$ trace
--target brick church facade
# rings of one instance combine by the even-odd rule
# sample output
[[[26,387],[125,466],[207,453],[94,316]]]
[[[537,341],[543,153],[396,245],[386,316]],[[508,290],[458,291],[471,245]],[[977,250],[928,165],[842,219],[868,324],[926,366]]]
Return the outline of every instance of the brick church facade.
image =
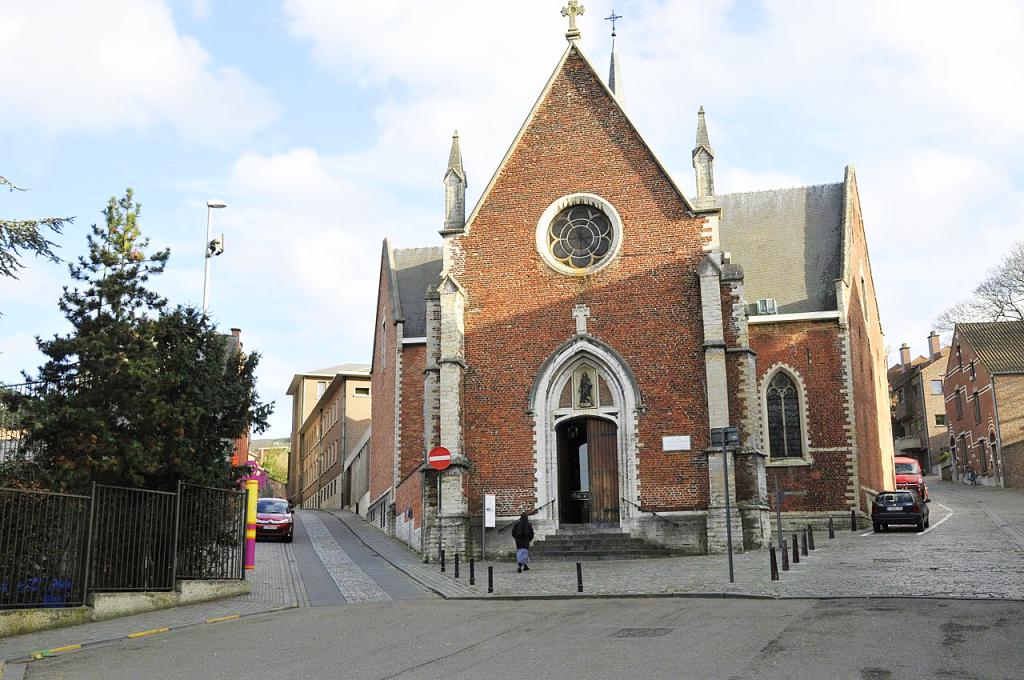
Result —
[[[382,253],[373,356],[369,518],[431,559],[439,550],[508,553],[512,543],[501,527],[528,511],[539,538],[571,527],[575,531],[620,530],[677,551],[697,554],[723,551],[726,544],[725,496],[731,501],[733,546],[740,549],[766,545],[773,524],[774,490],[790,491],[781,509],[791,524],[865,512],[873,494],[894,484],[885,355],[854,171],[847,167],[842,182],[801,188],[727,195],[714,194],[713,153],[701,110],[693,159],[698,184],[692,199],[676,184],[570,34],[568,48],[467,220],[465,200],[466,176],[456,135],[445,176],[446,214],[439,247],[398,250],[386,239]],[[740,443],[727,449],[731,484],[723,483],[723,451],[711,446],[711,428],[738,427]],[[425,465],[425,453],[437,445],[451,450],[454,464],[442,474]],[[496,495],[497,526],[482,537],[483,494]]]

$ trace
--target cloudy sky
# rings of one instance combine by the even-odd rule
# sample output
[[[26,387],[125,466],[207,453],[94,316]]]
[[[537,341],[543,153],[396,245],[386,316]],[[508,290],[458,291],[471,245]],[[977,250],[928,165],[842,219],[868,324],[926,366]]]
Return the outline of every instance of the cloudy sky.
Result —
[[[0,0],[0,173],[32,191],[0,195],[0,214],[12,218],[74,215],[78,221],[59,240],[63,257],[72,258],[85,250],[85,233],[109,198],[131,185],[143,205],[142,226],[155,244],[173,251],[168,270],[155,286],[174,302],[200,303],[207,198],[223,198],[229,207],[214,214],[214,231],[226,234],[226,253],[212,262],[211,313],[222,328],[241,327],[246,347],[262,352],[260,393],[279,404],[269,435],[287,436],[289,416],[284,392],[293,373],[338,363],[369,361],[381,239],[390,235],[398,246],[438,245],[443,209],[442,179],[452,129],[460,131],[473,204],[566,47],[560,0],[482,3],[477,0],[282,0],[101,0],[97,2]],[[694,186],[690,161],[697,106],[706,107],[720,193],[841,181],[845,164],[856,165],[887,343],[894,348],[905,341],[920,354],[934,317],[976,284],[1014,240],[1024,237],[1024,92],[1024,5],[1010,0],[936,1],[585,0],[582,47],[596,64],[607,64],[611,8],[620,13],[619,43],[627,105],[635,122],[684,187]],[[19,281],[0,281],[0,382],[12,382],[41,363],[32,337],[67,330],[56,306],[67,268],[30,259]]]

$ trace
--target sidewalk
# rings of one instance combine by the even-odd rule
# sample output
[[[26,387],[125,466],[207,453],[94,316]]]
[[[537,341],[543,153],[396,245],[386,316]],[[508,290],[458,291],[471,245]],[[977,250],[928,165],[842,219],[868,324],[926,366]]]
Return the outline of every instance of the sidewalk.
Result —
[[[653,597],[880,598],[903,597],[1024,600],[1024,492],[937,485],[933,492],[931,530],[920,534],[908,527],[876,535],[868,528],[851,533],[849,525],[836,524],[836,539],[829,539],[826,531],[815,531],[816,548],[776,581],[770,581],[769,554],[766,548],[734,555],[735,582],[729,583],[727,555],[614,561],[583,561],[583,593],[577,593],[576,565],[572,562],[535,561],[528,572],[517,573],[513,562],[475,562],[476,585],[470,585],[468,557],[462,556],[460,579],[455,579],[451,554],[444,574],[438,564],[424,564],[418,555],[351,513],[338,511],[333,513],[366,543],[404,573],[448,599],[512,599],[592,597]],[[493,568],[494,594],[488,594],[488,568]],[[791,555],[792,534],[785,537]]]
[[[197,625],[222,625],[241,617],[309,605],[296,569],[290,544],[260,542],[257,547],[257,568],[246,576],[252,582],[252,591],[246,595],[119,618],[101,622],[90,623],[0,639],[0,660],[24,661],[36,654],[48,655],[49,650],[71,647],[77,648],[129,637],[134,634],[159,632]]]

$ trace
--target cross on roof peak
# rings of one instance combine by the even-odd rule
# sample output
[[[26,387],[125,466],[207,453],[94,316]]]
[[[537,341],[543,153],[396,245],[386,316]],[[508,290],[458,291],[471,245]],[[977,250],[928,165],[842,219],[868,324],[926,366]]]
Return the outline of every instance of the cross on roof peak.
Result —
[[[562,8],[561,13],[563,17],[568,17],[569,21],[569,28],[566,34],[566,39],[571,42],[580,39],[581,35],[576,23],[577,16],[584,14],[585,10],[584,6],[579,3],[579,0],[568,0],[567,6]]]

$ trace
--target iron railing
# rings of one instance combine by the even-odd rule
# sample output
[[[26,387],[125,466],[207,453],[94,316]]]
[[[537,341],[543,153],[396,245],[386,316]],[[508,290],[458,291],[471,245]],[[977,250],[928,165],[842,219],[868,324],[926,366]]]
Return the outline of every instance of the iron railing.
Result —
[[[244,539],[246,503],[245,491],[227,490],[179,483],[179,497],[176,576],[181,579],[244,579]]]
[[[19,411],[22,404],[38,395],[44,388],[44,383],[32,382],[18,384],[0,385],[0,463],[20,458],[30,459],[31,455],[25,446],[21,415]]]
[[[79,606],[85,604],[91,499],[87,496],[61,494],[0,488],[0,608]]]
[[[156,591],[174,589],[175,523],[178,495],[174,493],[98,485],[94,485],[93,498],[93,527],[90,569],[90,589],[106,591]]]

